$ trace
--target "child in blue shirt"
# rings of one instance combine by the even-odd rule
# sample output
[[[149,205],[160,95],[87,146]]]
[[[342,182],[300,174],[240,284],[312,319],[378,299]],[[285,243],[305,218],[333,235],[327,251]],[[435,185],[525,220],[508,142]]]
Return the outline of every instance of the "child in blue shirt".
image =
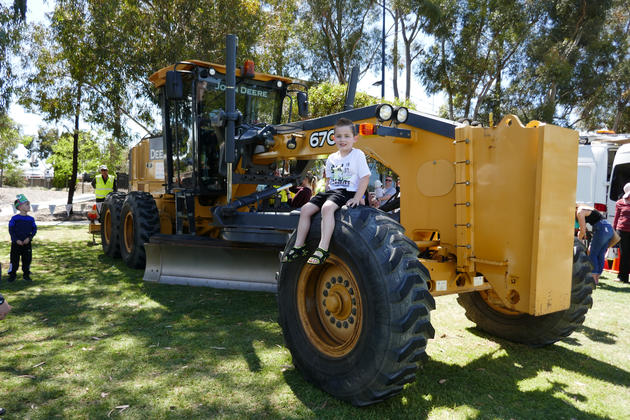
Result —
[[[11,282],[16,279],[16,272],[19,267],[20,257],[22,261],[23,280],[27,281],[31,281],[30,274],[30,267],[32,256],[31,242],[37,231],[37,229],[34,218],[27,214],[30,209],[30,201],[22,194],[18,194],[13,206],[20,212],[11,218],[9,225],[9,231],[11,239],[11,245],[10,264],[8,273],[9,277],[8,281]]]

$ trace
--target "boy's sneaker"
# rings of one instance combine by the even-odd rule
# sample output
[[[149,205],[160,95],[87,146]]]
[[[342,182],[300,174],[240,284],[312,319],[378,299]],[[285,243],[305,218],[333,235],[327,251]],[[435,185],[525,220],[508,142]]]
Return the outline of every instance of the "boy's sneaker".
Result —
[[[32,278],[31,280],[30,275],[24,275],[23,278],[24,281],[28,282],[32,282]]]
[[[14,275],[9,275],[8,279],[7,280],[8,282],[12,282],[16,280],[16,276]]]

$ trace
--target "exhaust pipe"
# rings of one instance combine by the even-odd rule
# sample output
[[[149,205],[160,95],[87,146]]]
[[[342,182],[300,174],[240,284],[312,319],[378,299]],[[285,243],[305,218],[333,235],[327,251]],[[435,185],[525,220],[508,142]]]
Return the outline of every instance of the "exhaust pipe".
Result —
[[[225,103],[225,109],[227,122],[225,130],[225,158],[227,166],[227,202],[230,203],[232,198],[232,188],[233,182],[232,178],[233,172],[233,165],[235,158],[235,122],[237,118],[235,103],[236,63],[237,36],[229,33],[226,37],[226,80]]]
[[[354,66],[351,70],[350,80],[349,80],[344,107],[344,111],[347,110],[353,109],[354,107],[355,96],[358,82],[359,70],[358,66]]]

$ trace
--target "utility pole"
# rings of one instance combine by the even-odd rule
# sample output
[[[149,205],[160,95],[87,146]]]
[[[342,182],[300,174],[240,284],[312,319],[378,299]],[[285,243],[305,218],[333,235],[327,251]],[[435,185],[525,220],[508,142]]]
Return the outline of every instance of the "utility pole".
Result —
[[[384,99],[385,95],[385,11],[386,13],[385,6],[385,0],[383,0],[382,3],[382,64],[381,68],[382,72],[381,83],[381,98]]]

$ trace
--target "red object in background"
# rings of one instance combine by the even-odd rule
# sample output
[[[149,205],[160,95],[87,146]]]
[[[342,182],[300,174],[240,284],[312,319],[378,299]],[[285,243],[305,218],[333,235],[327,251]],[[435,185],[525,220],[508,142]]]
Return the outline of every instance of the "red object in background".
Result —
[[[255,76],[254,63],[252,60],[247,60],[244,62],[243,71],[243,76],[246,77],[253,77]]]
[[[94,222],[97,218],[98,220],[98,215],[97,208],[96,204],[94,204],[92,210],[87,213],[87,218],[92,222]]]
[[[595,203],[594,206],[595,210],[599,211],[600,212],[604,212],[604,214],[607,210],[606,204],[600,203]]]

